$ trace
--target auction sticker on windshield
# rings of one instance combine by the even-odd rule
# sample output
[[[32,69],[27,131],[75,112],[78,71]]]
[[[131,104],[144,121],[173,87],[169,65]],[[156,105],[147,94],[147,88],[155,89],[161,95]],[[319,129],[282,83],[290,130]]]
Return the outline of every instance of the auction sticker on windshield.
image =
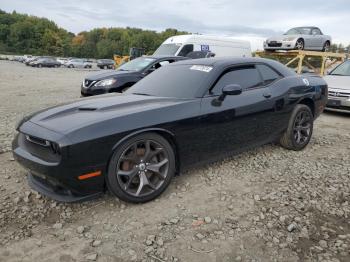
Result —
[[[192,65],[194,66],[190,67],[191,70],[195,70],[204,72],[208,72],[207,73],[211,71],[212,69],[213,68],[209,66],[197,65]]]

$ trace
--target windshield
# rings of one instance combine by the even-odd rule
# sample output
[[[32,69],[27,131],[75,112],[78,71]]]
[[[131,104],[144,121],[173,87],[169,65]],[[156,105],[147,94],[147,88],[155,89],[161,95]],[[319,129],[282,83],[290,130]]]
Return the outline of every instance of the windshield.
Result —
[[[148,66],[157,59],[146,57],[140,57],[125,63],[118,67],[118,70],[123,71],[138,71],[142,70]]]
[[[180,48],[181,44],[162,44],[154,53],[154,55],[164,56],[164,55],[168,56],[172,56],[175,55],[179,48]]]
[[[173,65],[162,67],[135,84],[124,93],[138,94],[162,97],[189,98],[193,98],[197,97],[199,91],[209,76],[212,67],[195,65]]]
[[[350,61],[347,61],[341,64],[333,70],[330,74],[331,75],[337,75],[350,76]]]
[[[311,31],[311,28],[305,27],[301,27],[297,28],[293,28],[287,31],[284,35],[299,35],[297,34],[309,35]]]

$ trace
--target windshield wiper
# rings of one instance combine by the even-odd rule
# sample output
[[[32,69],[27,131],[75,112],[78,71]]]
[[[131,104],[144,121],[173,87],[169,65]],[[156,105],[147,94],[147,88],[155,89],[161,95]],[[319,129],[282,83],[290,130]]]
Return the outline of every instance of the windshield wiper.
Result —
[[[151,96],[150,94],[142,93],[133,93],[131,94],[138,95]]]
[[[129,71],[131,70],[121,69],[116,70],[119,71]]]

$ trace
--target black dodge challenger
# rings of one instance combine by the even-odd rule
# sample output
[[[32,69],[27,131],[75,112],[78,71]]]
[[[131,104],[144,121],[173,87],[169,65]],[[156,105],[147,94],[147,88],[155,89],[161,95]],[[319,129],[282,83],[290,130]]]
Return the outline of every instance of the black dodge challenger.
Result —
[[[13,142],[13,153],[18,162],[30,171],[28,178],[32,188],[56,200],[70,202],[88,199],[103,193],[107,188],[120,199],[132,202],[146,202],[158,196],[166,189],[174,175],[191,166],[215,160],[246,149],[278,140],[283,147],[293,150],[301,150],[308,144],[312,134],[314,121],[324,109],[327,99],[327,83],[319,76],[299,76],[283,65],[272,60],[253,58],[211,58],[209,59],[186,60],[163,67],[143,79],[122,94],[106,95],[55,107],[39,112],[24,119],[18,125],[18,133]]]

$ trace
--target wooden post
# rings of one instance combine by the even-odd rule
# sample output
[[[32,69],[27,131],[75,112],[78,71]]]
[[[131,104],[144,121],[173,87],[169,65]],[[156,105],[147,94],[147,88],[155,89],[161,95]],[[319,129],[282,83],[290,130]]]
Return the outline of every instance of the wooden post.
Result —
[[[299,74],[301,74],[302,70],[303,58],[304,60],[305,55],[300,55],[302,54],[298,55],[299,58],[297,72]]]
[[[322,59],[322,63],[320,73],[321,76],[325,75],[325,70],[326,66],[325,65],[327,57],[325,56],[323,56]]]

